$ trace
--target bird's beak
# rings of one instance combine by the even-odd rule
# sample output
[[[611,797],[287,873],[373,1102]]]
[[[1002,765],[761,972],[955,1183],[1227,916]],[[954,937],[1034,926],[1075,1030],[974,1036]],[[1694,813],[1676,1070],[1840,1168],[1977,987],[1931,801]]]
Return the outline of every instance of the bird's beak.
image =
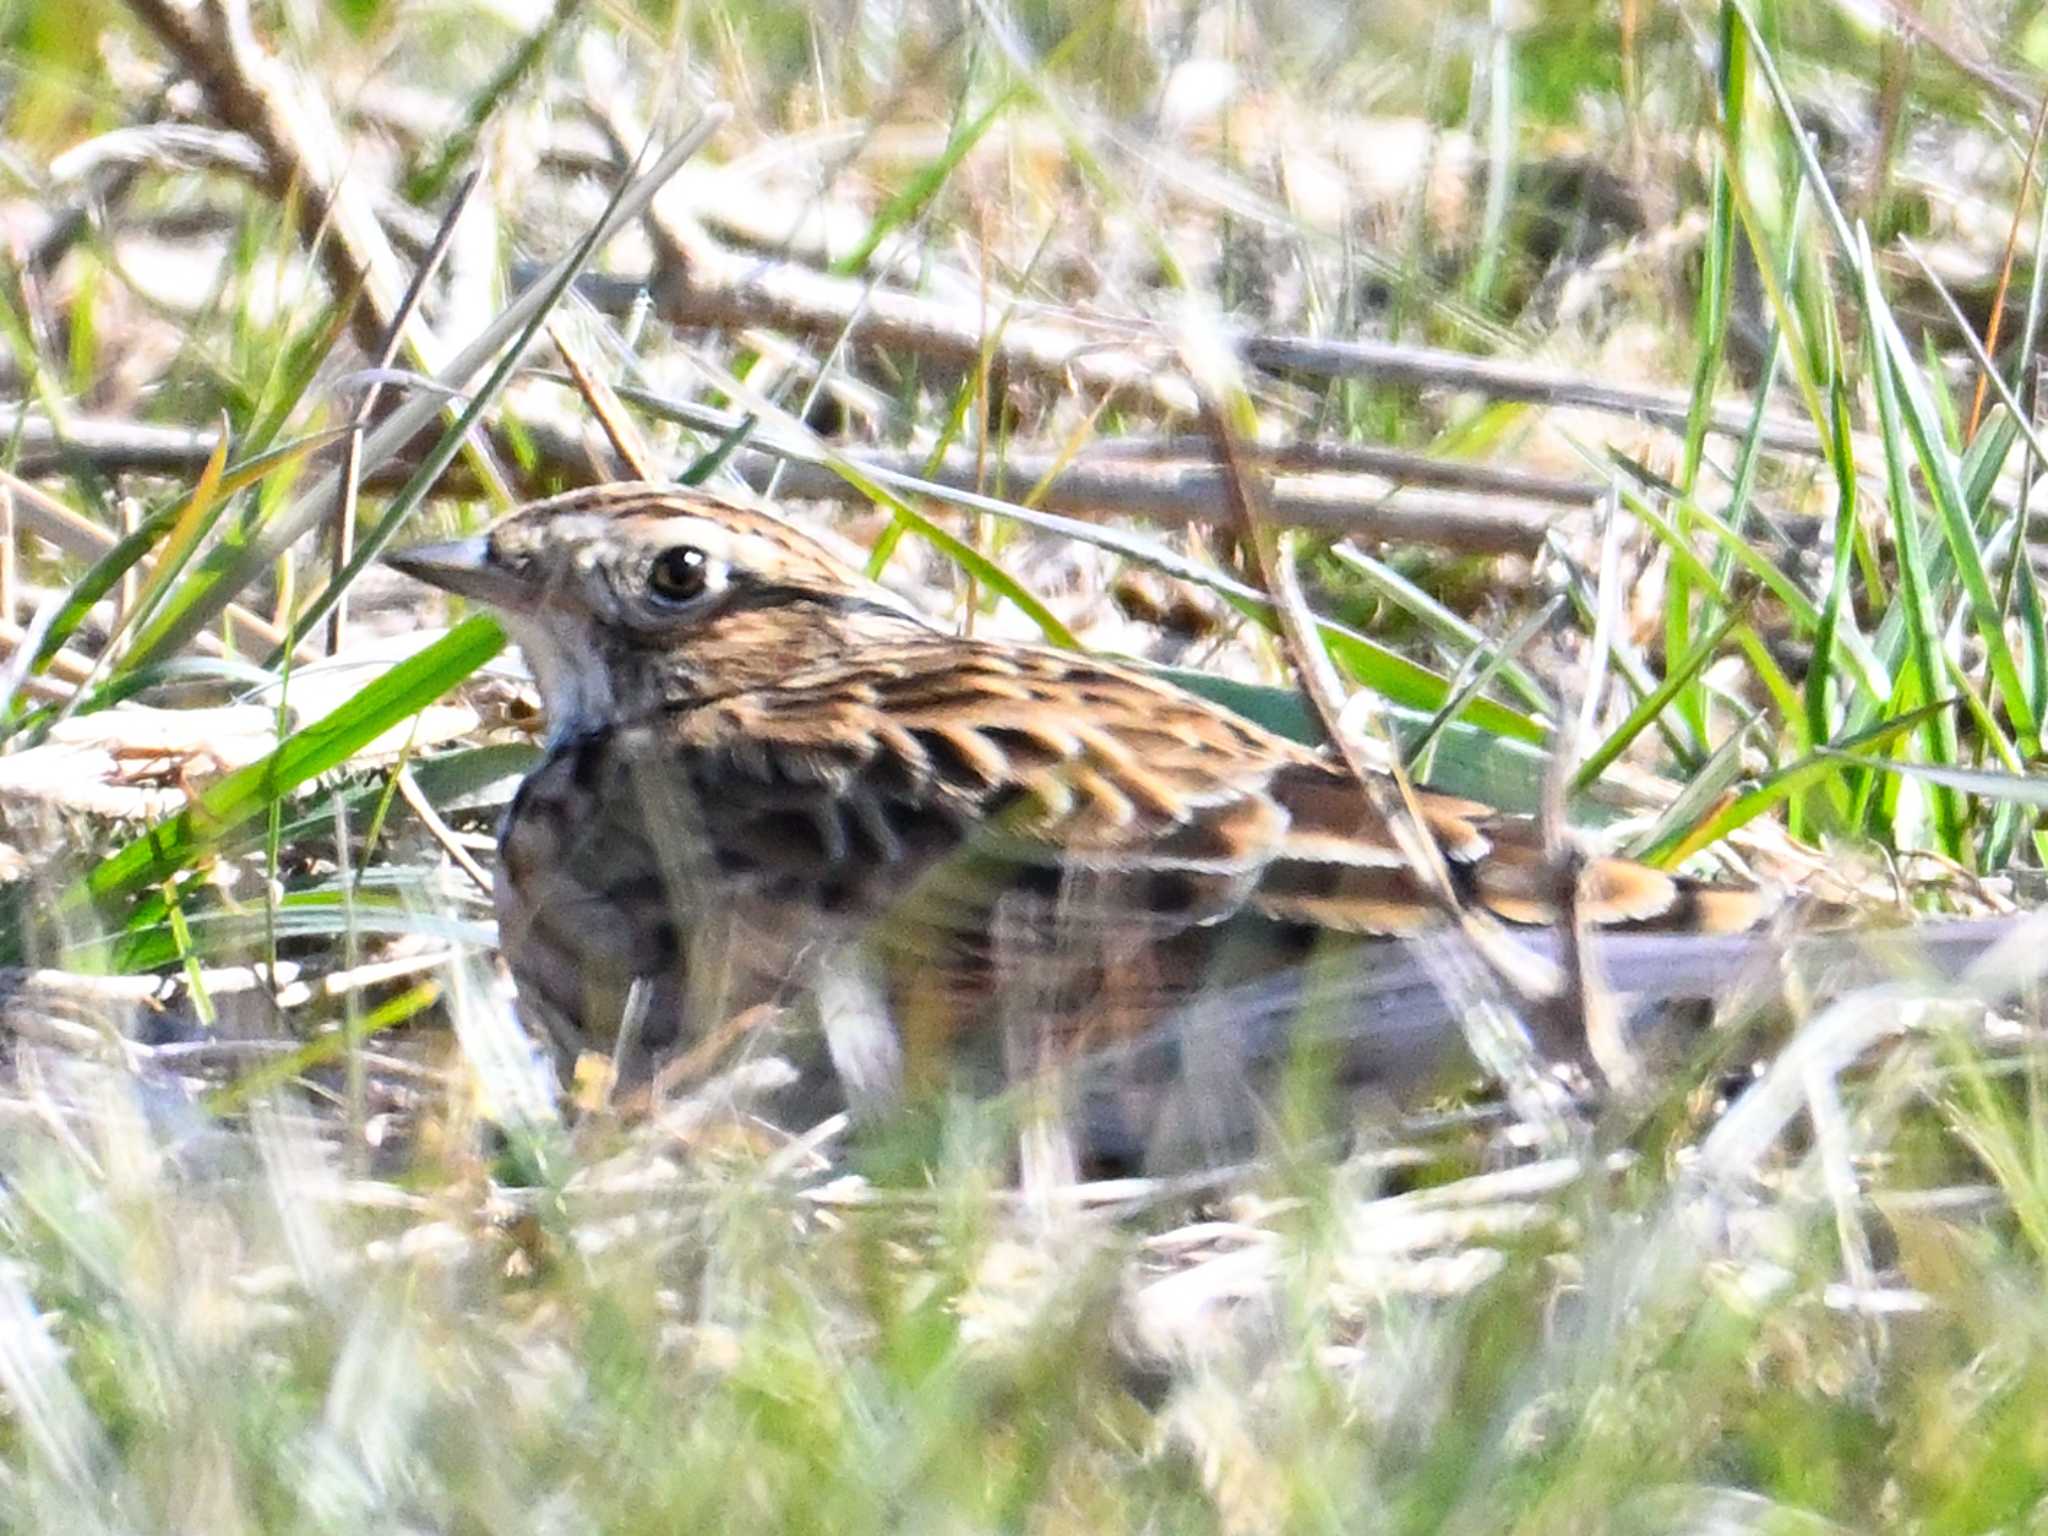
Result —
[[[464,597],[502,608],[523,608],[530,597],[522,583],[493,559],[487,536],[478,535],[463,539],[419,546],[385,555],[385,563],[414,578]]]

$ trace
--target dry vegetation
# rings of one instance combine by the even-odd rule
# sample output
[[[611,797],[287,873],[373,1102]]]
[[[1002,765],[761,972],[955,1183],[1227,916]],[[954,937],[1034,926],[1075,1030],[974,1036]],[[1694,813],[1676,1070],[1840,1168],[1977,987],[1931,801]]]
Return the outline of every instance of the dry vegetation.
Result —
[[[2032,930],[1958,979],[1928,982],[1900,937],[1845,991],[1737,988],[1646,1091],[1572,1101],[1515,1090],[1371,1105],[1344,1148],[1275,1135],[1265,1157],[1200,1177],[1016,1189],[997,1113],[966,1103],[892,1141],[763,1120],[774,1061],[694,1085],[652,1116],[565,1104],[520,1035],[489,947],[490,830],[534,744],[532,699],[490,619],[450,612],[375,565],[389,543],[474,526],[528,495],[633,471],[767,490],[959,623],[1141,656],[1283,731],[1311,732],[1241,521],[1245,489],[1296,559],[1361,733],[1432,781],[1536,811],[1548,785],[1637,856],[1792,888],[1800,921],[2015,911],[2038,892],[2048,628],[2028,525],[2047,203],[2034,150],[2048,65],[2048,11],[2029,3],[1480,4],[588,3],[14,0],[0,79],[0,816],[0,1520],[8,1529],[241,1531],[2029,1530],[2048,1520],[2048,1110]]]

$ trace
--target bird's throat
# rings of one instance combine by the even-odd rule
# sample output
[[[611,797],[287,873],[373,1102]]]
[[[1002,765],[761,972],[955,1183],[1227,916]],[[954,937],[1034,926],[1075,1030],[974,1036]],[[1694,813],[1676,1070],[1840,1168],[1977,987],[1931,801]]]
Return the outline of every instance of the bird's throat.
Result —
[[[546,615],[506,615],[505,625],[522,650],[540,693],[547,722],[547,745],[550,749],[616,722],[621,712],[612,673],[590,627],[551,621]]]

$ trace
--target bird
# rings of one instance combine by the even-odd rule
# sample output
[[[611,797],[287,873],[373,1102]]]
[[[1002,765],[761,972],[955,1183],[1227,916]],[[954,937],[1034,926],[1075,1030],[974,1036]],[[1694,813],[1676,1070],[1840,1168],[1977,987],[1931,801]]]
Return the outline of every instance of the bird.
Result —
[[[1441,929],[1456,909],[1534,934],[1567,917],[1628,934],[1739,934],[1768,909],[1766,895],[1597,855],[1580,861],[1570,915],[1536,826],[1474,800],[1418,789],[1407,804],[1450,875],[1448,896],[1401,849],[1384,784],[1363,786],[1337,758],[1277,734],[1129,661],[949,630],[780,513],[696,488],[629,481],[578,490],[517,509],[478,535],[386,556],[402,572],[496,611],[528,659],[547,722],[545,744],[502,820],[495,888],[500,940],[522,1016],[564,1059],[609,1052],[622,1079],[643,1080],[761,1010],[800,1000],[824,1042],[816,1068],[855,1104],[885,1104],[921,1087],[995,1088],[1144,1039],[1199,1002],[1342,953],[1351,976],[1393,972],[1403,946]],[[1105,1144],[1140,1147],[1157,1134],[1159,1093],[1128,1075],[1090,1111]]]

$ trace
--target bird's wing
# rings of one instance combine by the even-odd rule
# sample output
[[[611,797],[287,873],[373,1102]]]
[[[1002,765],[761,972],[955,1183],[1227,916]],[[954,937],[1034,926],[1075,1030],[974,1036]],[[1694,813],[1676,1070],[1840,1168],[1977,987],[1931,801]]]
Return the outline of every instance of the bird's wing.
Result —
[[[1121,923],[1176,930],[1250,912],[1279,923],[1359,935],[1401,937],[1429,927],[1442,906],[1407,860],[1374,802],[1341,766],[1139,670],[1058,652],[948,639],[889,647],[852,664],[692,707],[664,724],[705,802],[716,805],[715,856],[770,880],[827,879],[826,904],[864,905],[944,867],[1017,895],[1056,899],[1077,880],[1115,895],[1103,911]],[[1423,792],[1416,799],[1423,825],[1445,857],[1459,897],[1516,924],[1548,923],[1557,915],[1550,866],[1530,826],[1471,801]],[[1740,927],[1754,919],[1748,893],[1719,893],[1624,860],[1600,859],[1583,871],[1578,899],[1590,921],[1626,925]]]

